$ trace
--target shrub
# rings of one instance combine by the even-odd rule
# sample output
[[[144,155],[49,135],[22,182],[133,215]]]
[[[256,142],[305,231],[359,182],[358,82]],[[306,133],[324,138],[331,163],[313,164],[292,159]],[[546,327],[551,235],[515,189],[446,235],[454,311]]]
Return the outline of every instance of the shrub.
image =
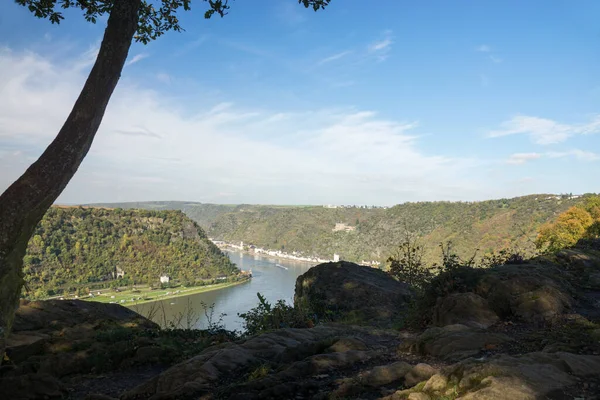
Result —
[[[309,312],[300,308],[295,308],[289,305],[283,300],[278,300],[273,307],[262,294],[258,293],[259,305],[245,313],[238,314],[238,316],[244,320],[243,324],[247,335],[253,335],[281,328],[306,328],[314,325],[314,317],[311,317]]]

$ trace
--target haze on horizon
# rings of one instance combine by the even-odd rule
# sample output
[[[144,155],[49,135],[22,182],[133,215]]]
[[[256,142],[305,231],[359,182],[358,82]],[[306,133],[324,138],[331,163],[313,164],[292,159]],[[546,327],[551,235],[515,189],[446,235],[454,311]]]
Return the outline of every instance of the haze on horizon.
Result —
[[[365,204],[386,205],[425,200],[480,200],[538,193],[597,192],[600,167],[600,58],[597,19],[600,3],[593,0],[577,2],[532,0],[476,3],[464,0],[450,2],[435,0],[425,5],[387,0],[365,18],[364,0],[333,0],[326,12],[316,13],[299,7],[294,0],[265,0],[261,9],[248,2],[236,2],[227,18],[206,21],[184,14],[182,22],[187,32],[171,33],[147,46],[133,45],[127,65],[88,157],[58,201],[63,204],[182,199],[207,203],[300,204]],[[94,60],[105,21],[93,26],[75,14],[58,26],[33,18],[28,10],[10,1],[0,3],[0,188],[3,192],[51,142],[68,114]]]

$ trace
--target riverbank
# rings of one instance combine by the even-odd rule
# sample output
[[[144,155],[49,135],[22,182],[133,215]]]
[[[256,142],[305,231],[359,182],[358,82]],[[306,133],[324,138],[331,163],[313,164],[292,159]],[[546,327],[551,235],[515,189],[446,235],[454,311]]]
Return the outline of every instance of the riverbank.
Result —
[[[222,250],[239,252],[250,255],[257,256],[271,257],[278,260],[290,261],[314,265],[331,262],[336,262],[340,260],[340,255],[334,254],[333,259],[324,259],[317,257],[309,257],[300,255],[296,252],[291,254],[280,250],[265,249],[251,245],[249,246],[245,246],[242,241],[238,246],[238,244],[226,242],[209,238],[210,241]],[[373,260],[371,261],[361,260],[358,264],[374,267],[379,267],[382,262]]]
[[[232,244],[216,244],[222,251],[235,252],[247,255],[254,256],[259,256],[259,257],[272,259],[280,261],[292,262],[301,264],[314,266],[321,263],[328,262],[333,260],[315,260],[296,258],[289,256],[278,254],[273,254],[270,252],[257,252],[252,249],[248,250],[244,249],[240,249],[240,247]]]
[[[153,289],[147,288],[120,290],[118,293],[113,291],[101,293],[92,297],[80,298],[81,300],[90,301],[94,301],[104,303],[117,303],[127,307],[182,297],[221,289],[242,284],[250,281],[251,277],[232,282],[227,282],[202,286],[183,288]]]

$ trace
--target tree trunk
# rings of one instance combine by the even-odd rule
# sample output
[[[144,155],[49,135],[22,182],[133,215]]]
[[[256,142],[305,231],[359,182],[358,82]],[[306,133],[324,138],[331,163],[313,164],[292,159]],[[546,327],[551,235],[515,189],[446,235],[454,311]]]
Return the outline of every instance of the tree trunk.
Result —
[[[75,173],[89,150],[101,122],[110,98],[117,84],[126,60],[133,37],[137,29],[141,0],[115,0],[107,25],[97,59],[73,108],[57,136],[35,163],[0,196],[0,364],[5,351],[6,339],[10,331],[24,282],[22,268],[27,244],[37,225],[49,208],[61,193]]]

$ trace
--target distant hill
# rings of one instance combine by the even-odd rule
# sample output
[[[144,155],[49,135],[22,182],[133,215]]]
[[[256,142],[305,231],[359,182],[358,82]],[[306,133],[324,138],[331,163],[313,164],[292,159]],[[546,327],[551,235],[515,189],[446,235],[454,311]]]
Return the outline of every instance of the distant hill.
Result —
[[[132,202],[110,203],[99,203],[87,204],[84,206],[130,209],[141,209],[161,211],[170,210],[179,210],[184,212],[187,216],[195,221],[204,229],[208,229],[217,218],[224,213],[233,212],[243,206],[237,205],[231,205],[211,204],[195,202],[173,201],[149,201],[147,202]]]
[[[191,284],[196,280],[236,274],[240,271],[206,236],[205,231],[181,211],[158,211],[71,207],[59,207],[50,209],[37,227],[29,243],[24,261],[24,268],[28,288],[39,297],[44,293],[50,294],[85,286],[94,286],[113,278],[118,270],[125,272],[121,283],[157,283],[161,274],[167,274],[175,281]]]
[[[405,235],[407,230],[420,236],[426,252],[425,260],[430,262],[439,260],[439,243],[452,241],[454,250],[461,256],[470,256],[478,248],[480,255],[505,248],[516,247],[526,252],[533,252],[535,236],[540,225],[551,220],[571,206],[581,203],[582,198],[564,195],[538,194],[514,198],[474,202],[422,202],[401,204],[387,209],[356,207],[328,208],[321,206],[294,207],[250,205],[223,205],[175,202],[155,202],[100,204],[107,207],[126,206],[145,208],[175,208],[183,211],[207,230],[207,234],[213,238],[233,242],[242,241],[265,248],[289,252],[298,251],[304,255],[331,258],[335,252],[344,259],[352,261],[385,261]]]

